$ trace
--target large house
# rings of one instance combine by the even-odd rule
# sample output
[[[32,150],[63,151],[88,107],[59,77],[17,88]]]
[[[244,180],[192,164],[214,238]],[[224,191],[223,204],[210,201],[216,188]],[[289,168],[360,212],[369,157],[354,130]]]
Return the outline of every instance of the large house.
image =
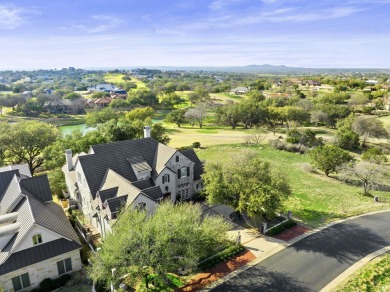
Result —
[[[90,92],[106,92],[108,93],[117,89],[114,85],[108,84],[97,84],[97,85],[89,87],[86,89]]]
[[[46,175],[32,177],[27,165],[15,165],[0,168],[0,285],[7,291],[18,291],[32,289],[37,286],[46,278],[55,278],[61,275],[81,268],[80,254],[79,249],[82,247],[77,235],[68,220],[60,206],[53,202],[48,180]]]
[[[248,93],[250,89],[251,88],[245,87],[238,87],[230,90],[230,94],[239,95],[244,95]]]
[[[75,200],[78,206],[89,219],[91,223],[100,233],[104,237],[106,233],[111,231],[111,226],[115,222],[117,214],[121,208],[130,206],[144,210],[149,213],[153,212],[159,202],[166,198],[170,198],[174,202],[180,200],[188,200],[201,191],[202,187],[201,175],[203,171],[202,164],[193,150],[179,151],[158,142],[150,137],[150,127],[146,126],[144,130],[144,138],[97,145],[92,146],[88,153],[72,156],[72,150],[66,150],[66,164],[63,168],[70,197]]]

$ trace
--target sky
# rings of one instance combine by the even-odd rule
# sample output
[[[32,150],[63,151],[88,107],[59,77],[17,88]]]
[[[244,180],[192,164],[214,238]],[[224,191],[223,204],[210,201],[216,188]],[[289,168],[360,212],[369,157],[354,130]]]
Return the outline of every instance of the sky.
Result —
[[[22,0],[0,2],[0,70],[11,69],[52,69],[72,66],[78,68],[164,66],[238,66],[267,64],[314,68],[390,68],[390,0],[209,0]]]

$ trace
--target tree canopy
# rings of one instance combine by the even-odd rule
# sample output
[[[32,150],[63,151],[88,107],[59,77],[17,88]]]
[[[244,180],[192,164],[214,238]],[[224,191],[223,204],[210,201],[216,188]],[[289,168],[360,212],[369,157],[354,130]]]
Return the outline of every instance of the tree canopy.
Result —
[[[200,205],[186,204],[173,204],[168,201],[158,206],[154,214],[150,215],[132,208],[123,210],[113,228],[112,234],[108,234],[103,243],[100,251],[92,256],[91,260],[92,264],[87,272],[93,281],[118,283],[119,277],[126,274],[134,284],[149,273],[157,274],[164,278],[169,273],[176,273],[181,269],[190,270],[195,268],[200,258],[208,256],[223,243],[227,240],[226,233],[232,226],[221,217],[202,216]],[[114,278],[111,272],[113,268],[117,269]]]
[[[368,138],[384,138],[388,137],[388,133],[384,127],[384,125],[382,121],[376,118],[367,116],[360,116],[355,119],[355,120],[352,125],[352,129],[357,133],[363,138],[362,146],[365,147],[366,142]]]
[[[32,121],[23,121],[11,125],[4,123],[0,126],[0,155],[3,159],[3,163],[17,164],[22,163],[28,163],[31,174],[34,174],[34,171],[43,164],[44,160],[41,154],[44,148],[55,142],[58,136],[58,130],[54,127],[44,122]]]
[[[243,151],[225,162],[213,163],[207,163],[205,167],[205,173],[203,177],[205,184],[205,192],[210,203],[215,204],[226,204],[238,211],[253,216],[259,215],[272,218],[276,212],[281,210],[284,202],[291,193],[290,185],[286,180],[285,176],[271,166],[269,162],[264,161],[253,152]]]
[[[327,177],[331,173],[336,173],[339,167],[346,163],[350,162],[354,160],[352,156],[346,151],[337,146],[333,145],[325,145],[314,148],[309,154],[312,162],[316,167],[324,172]]]

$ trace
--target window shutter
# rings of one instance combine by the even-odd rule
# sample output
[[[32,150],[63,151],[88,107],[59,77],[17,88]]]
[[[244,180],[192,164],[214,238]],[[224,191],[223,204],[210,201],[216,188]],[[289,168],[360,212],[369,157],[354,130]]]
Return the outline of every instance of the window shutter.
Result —
[[[191,176],[190,175],[190,168],[188,165],[187,170],[187,177]]]
[[[180,180],[181,176],[181,169],[178,169],[177,174],[178,172],[178,177]]]
[[[169,184],[170,180],[170,176],[171,175],[167,174],[167,181]]]

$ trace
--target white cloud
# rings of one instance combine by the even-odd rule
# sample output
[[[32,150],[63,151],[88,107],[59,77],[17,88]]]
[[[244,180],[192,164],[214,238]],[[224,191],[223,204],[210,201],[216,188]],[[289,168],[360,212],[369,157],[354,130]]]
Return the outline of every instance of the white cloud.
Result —
[[[92,23],[87,25],[88,24],[74,24],[73,27],[80,29],[88,33],[98,33],[107,31],[113,29],[117,27],[124,22],[123,20],[119,18],[114,16],[104,15],[95,15],[91,17],[92,21]]]
[[[240,3],[244,2],[241,0],[215,0],[210,3],[209,8],[213,10],[218,10],[226,7],[227,6],[234,4]]]
[[[25,23],[27,21],[27,17],[32,14],[37,14],[37,11],[31,9],[0,4],[0,29],[13,29],[18,27]]]

